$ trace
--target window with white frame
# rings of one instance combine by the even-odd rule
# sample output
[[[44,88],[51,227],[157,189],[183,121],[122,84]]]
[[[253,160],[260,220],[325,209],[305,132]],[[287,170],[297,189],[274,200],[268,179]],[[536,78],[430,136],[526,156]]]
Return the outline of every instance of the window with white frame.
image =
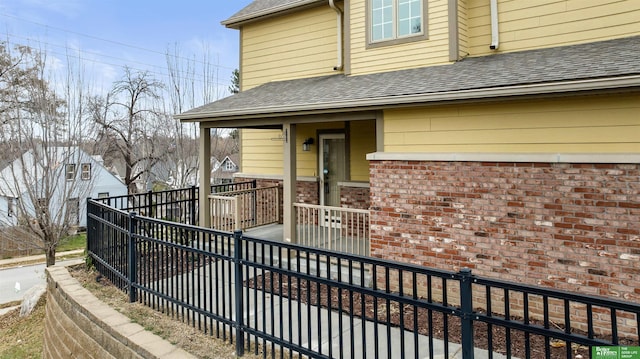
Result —
[[[224,168],[223,166],[224,171],[231,172],[229,171],[234,171],[236,170],[236,166],[235,165],[232,161],[229,160],[224,163]]]
[[[109,192],[100,192],[99,194],[98,192],[97,198],[99,199],[108,198],[109,196]]]
[[[65,174],[66,180],[74,180],[76,175],[76,165],[74,164],[66,164],[65,169]]]
[[[82,163],[81,166],[81,179],[84,180],[90,180],[91,178],[91,164],[89,163]]]
[[[425,17],[424,0],[369,0],[370,11],[369,15],[370,33],[370,42],[373,43],[401,39],[425,34],[424,27]]]

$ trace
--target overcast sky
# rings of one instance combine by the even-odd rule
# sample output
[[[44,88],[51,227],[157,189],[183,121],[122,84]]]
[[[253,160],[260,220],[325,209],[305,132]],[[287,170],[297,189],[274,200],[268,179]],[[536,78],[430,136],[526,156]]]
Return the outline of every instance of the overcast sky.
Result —
[[[224,28],[220,23],[251,2],[251,0],[188,0],[174,1],[158,0],[154,1],[144,0],[0,0],[0,41],[6,41],[12,44],[24,44],[41,49],[45,49],[49,57],[64,59],[68,53],[78,54],[87,61],[87,66],[100,82],[108,86],[122,75],[121,69],[124,64],[134,69],[147,70],[159,76],[167,72],[165,54],[168,48],[174,48],[178,43],[181,56],[202,60],[205,48],[210,52],[210,61],[218,67],[220,83],[228,84],[233,69],[238,67],[238,30]]]

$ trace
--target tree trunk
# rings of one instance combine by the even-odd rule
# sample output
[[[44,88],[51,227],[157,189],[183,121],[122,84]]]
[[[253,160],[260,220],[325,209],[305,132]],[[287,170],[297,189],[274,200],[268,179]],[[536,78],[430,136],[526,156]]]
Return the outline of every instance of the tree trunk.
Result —
[[[49,267],[55,265],[56,257],[55,258],[56,250],[55,246],[47,246],[49,247],[45,250],[46,262],[46,266]]]

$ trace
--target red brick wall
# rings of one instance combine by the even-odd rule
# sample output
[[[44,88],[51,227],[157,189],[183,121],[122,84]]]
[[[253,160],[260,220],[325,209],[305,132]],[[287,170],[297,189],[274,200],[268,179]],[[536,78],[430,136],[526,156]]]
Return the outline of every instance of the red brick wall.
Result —
[[[362,209],[369,209],[370,205],[370,191],[368,187],[357,187],[341,186],[340,189],[341,207],[347,208]]]
[[[371,251],[373,256],[449,270],[469,267],[478,275],[631,301],[640,303],[640,164],[572,164],[392,161],[371,161]]]

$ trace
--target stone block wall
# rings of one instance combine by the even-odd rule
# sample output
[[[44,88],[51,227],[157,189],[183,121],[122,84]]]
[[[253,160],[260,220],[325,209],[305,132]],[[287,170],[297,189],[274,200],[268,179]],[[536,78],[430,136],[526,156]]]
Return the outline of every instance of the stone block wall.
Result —
[[[126,317],[100,301],[71,277],[66,268],[54,266],[47,269],[47,298],[45,322],[43,359],[89,358],[194,358],[192,355],[149,332],[139,325],[133,323]]]

